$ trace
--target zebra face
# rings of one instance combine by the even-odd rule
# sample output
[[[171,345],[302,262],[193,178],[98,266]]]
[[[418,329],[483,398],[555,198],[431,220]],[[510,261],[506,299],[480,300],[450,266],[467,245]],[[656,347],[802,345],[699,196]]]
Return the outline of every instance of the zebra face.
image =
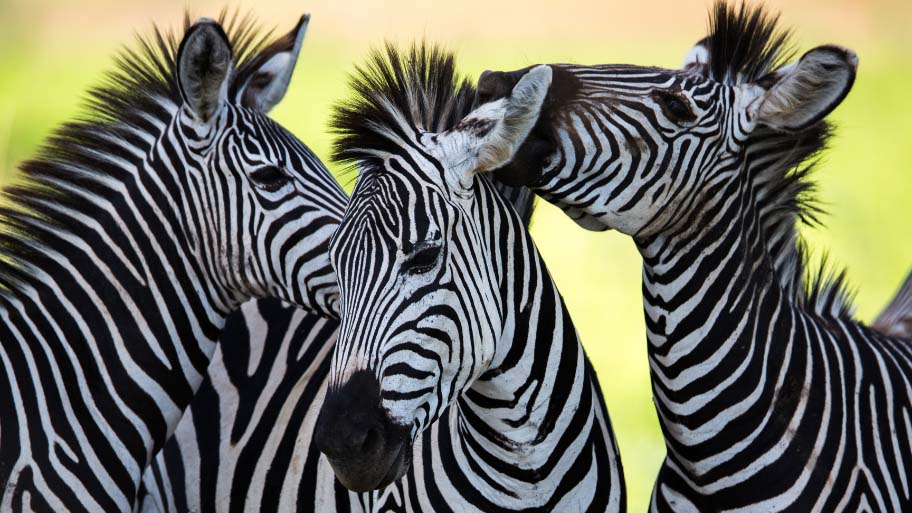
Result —
[[[539,122],[512,163],[497,172],[510,183],[529,185],[588,230],[615,229],[636,237],[650,237],[699,218],[700,209],[717,200],[712,193],[726,182],[741,177],[745,152],[757,130],[800,132],[818,123],[846,96],[854,80],[857,58],[852,50],[826,45],[807,52],[799,61],[753,78],[747,73],[721,76],[715,71],[724,67],[709,60],[721,52],[711,52],[704,41],[691,52],[681,70],[622,65],[552,65],[554,79]],[[478,101],[482,102],[501,97],[527,70],[511,72],[486,72],[480,77]]]
[[[182,41],[177,60],[177,74],[183,103],[174,119],[172,133],[186,141],[186,155],[169,155],[165,158],[183,159],[187,172],[184,208],[198,214],[189,217],[197,222],[186,227],[204,267],[227,294],[226,304],[238,304],[252,297],[272,296],[331,315],[337,315],[337,290],[327,255],[329,238],[341,218],[347,198],[321,162],[299,140],[265,115],[284,96],[308,22],[305,16],[294,31],[265,48],[258,56],[246,60],[247,68],[235,69],[231,46],[219,24],[206,20],[195,23]]]
[[[476,173],[498,167],[508,161],[534,124],[550,79],[550,68],[542,67],[518,83],[511,98],[493,102],[472,112],[450,131],[438,133],[408,131],[410,139],[403,139],[402,132],[384,134],[397,140],[395,151],[378,156],[373,165],[363,165],[346,213],[330,246],[330,256],[339,281],[342,322],[330,373],[329,389],[315,431],[315,444],[326,454],[339,480],[355,492],[382,488],[403,475],[410,465],[412,441],[488,368],[498,351],[497,342],[504,330],[503,279],[496,266],[499,231],[486,213],[491,209],[490,197],[478,194],[482,188],[496,194]]]

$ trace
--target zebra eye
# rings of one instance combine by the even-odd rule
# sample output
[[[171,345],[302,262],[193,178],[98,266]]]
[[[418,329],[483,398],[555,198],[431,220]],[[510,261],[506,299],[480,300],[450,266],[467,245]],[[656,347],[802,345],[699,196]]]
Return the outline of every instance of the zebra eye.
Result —
[[[283,170],[277,166],[272,165],[268,165],[259,168],[252,172],[249,176],[256,186],[269,192],[274,192],[280,189],[292,179]]]
[[[434,268],[441,253],[441,246],[436,244],[418,243],[414,248],[409,255],[403,265],[403,270],[414,275],[426,273]]]
[[[695,120],[696,116],[691,109],[689,103],[683,98],[677,94],[665,91],[656,93],[656,99],[662,108],[666,116],[671,120],[677,122],[691,122]]]

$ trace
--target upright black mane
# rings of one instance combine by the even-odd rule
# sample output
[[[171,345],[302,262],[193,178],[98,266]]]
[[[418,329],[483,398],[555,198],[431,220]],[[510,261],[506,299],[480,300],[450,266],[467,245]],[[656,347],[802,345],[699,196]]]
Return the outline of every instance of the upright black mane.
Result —
[[[423,130],[438,133],[453,127],[472,110],[476,89],[469,80],[457,72],[453,53],[428,43],[414,44],[404,51],[387,42],[382,50],[376,49],[371,52],[365,65],[357,67],[349,83],[353,97],[337,104],[330,125],[337,135],[332,158],[338,162],[352,166],[357,163],[373,169],[382,160],[377,154],[402,152],[402,141],[412,139],[403,130]],[[491,177],[491,183],[506,200],[510,202],[526,226],[530,223],[534,208],[535,197],[528,188],[509,186]]]
[[[404,121],[410,130],[443,131],[452,127],[471,111],[476,88],[465,78],[457,73],[453,54],[437,46],[424,43],[410,46],[408,50],[403,51],[387,43],[383,49],[372,50],[365,65],[357,67],[349,83],[353,97],[336,105],[331,125],[338,136],[334,146],[333,159],[352,165],[355,161],[370,162],[376,159],[375,152],[396,153],[402,147],[395,139],[404,135],[400,124]]]
[[[4,187],[0,193],[3,205],[0,209],[0,291],[8,290],[29,272],[27,268],[36,249],[49,243],[41,236],[51,230],[69,231],[76,228],[65,226],[63,219],[50,204],[78,211],[85,199],[79,195],[100,196],[112,191],[101,184],[102,178],[126,181],[127,175],[119,162],[136,163],[141,157],[136,155],[135,148],[150,147],[146,139],[154,139],[181,103],[176,74],[176,59],[181,39],[191,25],[190,15],[185,15],[182,32],[166,31],[154,26],[149,37],[139,36],[136,47],[123,49],[115,59],[116,68],[107,74],[101,84],[90,90],[82,113],[76,121],[64,123],[47,139],[35,158],[20,165],[20,173],[14,185]],[[252,17],[222,11],[217,21],[225,27],[237,65],[229,94],[232,99],[237,94],[234,85],[241,84],[256,68],[255,56],[272,33],[259,30]]]
[[[756,81],[790,58],[793,53],[790,49],[790,31],[777,28],[778,16],[770,16],[761,5],[749,7],[747,3],[743,3],[737,8],[723,0],[717,0],[710,13],[709,34],[701,43],[708,51],[709,76],[715,80],[732,85]]]

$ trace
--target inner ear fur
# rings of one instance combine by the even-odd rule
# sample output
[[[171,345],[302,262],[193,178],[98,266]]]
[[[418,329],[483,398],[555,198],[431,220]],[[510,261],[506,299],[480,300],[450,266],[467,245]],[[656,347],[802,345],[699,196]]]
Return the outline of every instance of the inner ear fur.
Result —
[[[177,77],[182,98],[197,120],[207,123],[227,99],[227,83],[233,67],[232,48],[223,28],[213,20],[204,18],[199,20],[188,30],[179,47],[177,61]]]
[[[542,65],[532,69],[519,80],[505,101],[503,118],[484,138],[480,148],[476,171],[492,171],[510,162],[537,122],[551,82],[552,72],[550,66]]]
[[[580,86],[578,79],[561,65],[553,65],[551,83],[540,112],[538,121],[514,155],[512,160],[494,171],[496,178],[510,185],[522,185],[531,186],[539,182],[545,169],[550,163],[547,159],[556,153],[558,146],[554,130],[559,120],[571,106],[570,102],[578,93]]]
[[[780,130],[791,131],[799,131],[819,122],[839,105],[850,91],[854,83],[858,62],[857,55],[851,50],[841,47],[828,45],[815,48],[804,54],[796,63],[782,68],[760,79],[757,84],[766,90],[756,101],[754,114],[758,123]]]
[[[239,67],[235,76],[232,97],[244,107],[267,113],[283,99],[293,74],[308,26],[310,16],[306,14],[299,19],[298,24],[287,34],[277,39]]]

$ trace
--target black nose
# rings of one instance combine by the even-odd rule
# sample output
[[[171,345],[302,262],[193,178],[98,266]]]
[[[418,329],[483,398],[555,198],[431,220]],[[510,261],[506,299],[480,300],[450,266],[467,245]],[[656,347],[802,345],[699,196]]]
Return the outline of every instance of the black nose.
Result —
[[[509,96],[515,86],[519,81],[531,68],[526,68],[510,72],[496,71],[483,71],[478,80],[475,100],[474,104],[476,107],[485,103]]]
[[[319,450],[331,458],[339,459],[357,458],[365,456],[378,448],[382,429],[382,419],[383,413],[380,408],[380,385],[373,373],[361,370],[351,377],[343,387],[328,391],[315,430],[314,442]]]
[[[349,416],[344,413],[348,411],[339,409],[333,420],[325,420],[318,423],[318,427],[325,427],[316,431],[314,441],[318,449],[328,457],[335,460],[352,460],[369,457],[382,448],[382,427],[380,423],[372,419],[359,415]],[[330,419],[331,415],[321,415],[320,420]]]
[[[380,397],[380,384],[372,372],[366,370],[355,372],[343,386],[328,391],[316,424],[313,441],[318,449],[324,453],[342,484],[354,491],[363,492],[385,486],[402,474],[409,463],[406,457],[410,452],[408,445],[409,433],[407,429],[394,423],[382,408]]]

